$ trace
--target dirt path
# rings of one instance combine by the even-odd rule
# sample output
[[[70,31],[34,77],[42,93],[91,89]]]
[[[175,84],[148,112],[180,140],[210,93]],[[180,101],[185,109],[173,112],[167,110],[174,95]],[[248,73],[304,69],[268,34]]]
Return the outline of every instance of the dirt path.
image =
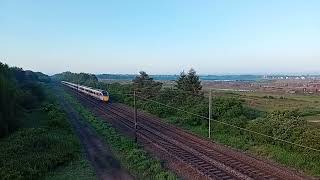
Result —
[[[82,118],[69,102],[68,102],[58,93],[58,97],[68,116],[75,131],[79,138],[84,149],[86,153],[87,158],[91,163],[94,168],[98,178],[105,180],[127,180],[134,179],[126,170],[121,167],[119,162],[115,159],[108,145],[104,143],[104,140],[100,138],[94,130],[85,122],[84,122]]]

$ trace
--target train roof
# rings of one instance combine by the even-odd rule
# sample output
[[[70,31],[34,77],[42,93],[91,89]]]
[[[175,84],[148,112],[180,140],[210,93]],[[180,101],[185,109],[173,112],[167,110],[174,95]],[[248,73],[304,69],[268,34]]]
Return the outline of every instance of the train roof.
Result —
[[[69,84],[80,87],[86,89],[93,91],[100,92],[100,93],[105,92],[109,93],[105,90],[97,89],[90,87],[78,84],[73,83],[66,81],[60,81],[63,83]]]

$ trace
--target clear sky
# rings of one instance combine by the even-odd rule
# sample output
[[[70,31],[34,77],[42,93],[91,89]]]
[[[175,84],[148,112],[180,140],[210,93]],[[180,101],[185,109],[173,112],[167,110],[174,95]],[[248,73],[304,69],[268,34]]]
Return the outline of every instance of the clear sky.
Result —
[[[151,74],[176,74],[193,66],[200,74],[256,74],[285,73],[320,73],[320,0],[314,0],[147,0],[103,0],[99,1],[73,0],[0,0],[0,61],[13,66],[18,66],[51,74],[64,71],[99,73],[136,73],[140,70],[144,70]]]

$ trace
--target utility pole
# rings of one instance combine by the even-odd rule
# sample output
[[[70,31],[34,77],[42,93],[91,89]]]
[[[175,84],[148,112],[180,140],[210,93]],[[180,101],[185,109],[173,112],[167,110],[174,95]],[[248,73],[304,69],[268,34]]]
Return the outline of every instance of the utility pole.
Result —
[[[211,111],[212,107],[211,108],[212,104],[212,92],[210,88],[209,97],[209,114],[208,127],[209,125],[208,130],[208,134],[209,140],[211,137],[211,117],[212,109]]]
[[[137,142],[137,114],[136,99],[136,91],[134,91],[134,121],[135,125],[134,123],[135,133],[135,142]]]

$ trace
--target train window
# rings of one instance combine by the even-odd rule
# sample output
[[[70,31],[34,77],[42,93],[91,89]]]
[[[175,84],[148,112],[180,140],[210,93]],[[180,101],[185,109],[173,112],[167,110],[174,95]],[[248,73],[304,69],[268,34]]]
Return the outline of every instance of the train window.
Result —
[[[102,91],[103,96],[109,96],[108,92],[106,91]]]

